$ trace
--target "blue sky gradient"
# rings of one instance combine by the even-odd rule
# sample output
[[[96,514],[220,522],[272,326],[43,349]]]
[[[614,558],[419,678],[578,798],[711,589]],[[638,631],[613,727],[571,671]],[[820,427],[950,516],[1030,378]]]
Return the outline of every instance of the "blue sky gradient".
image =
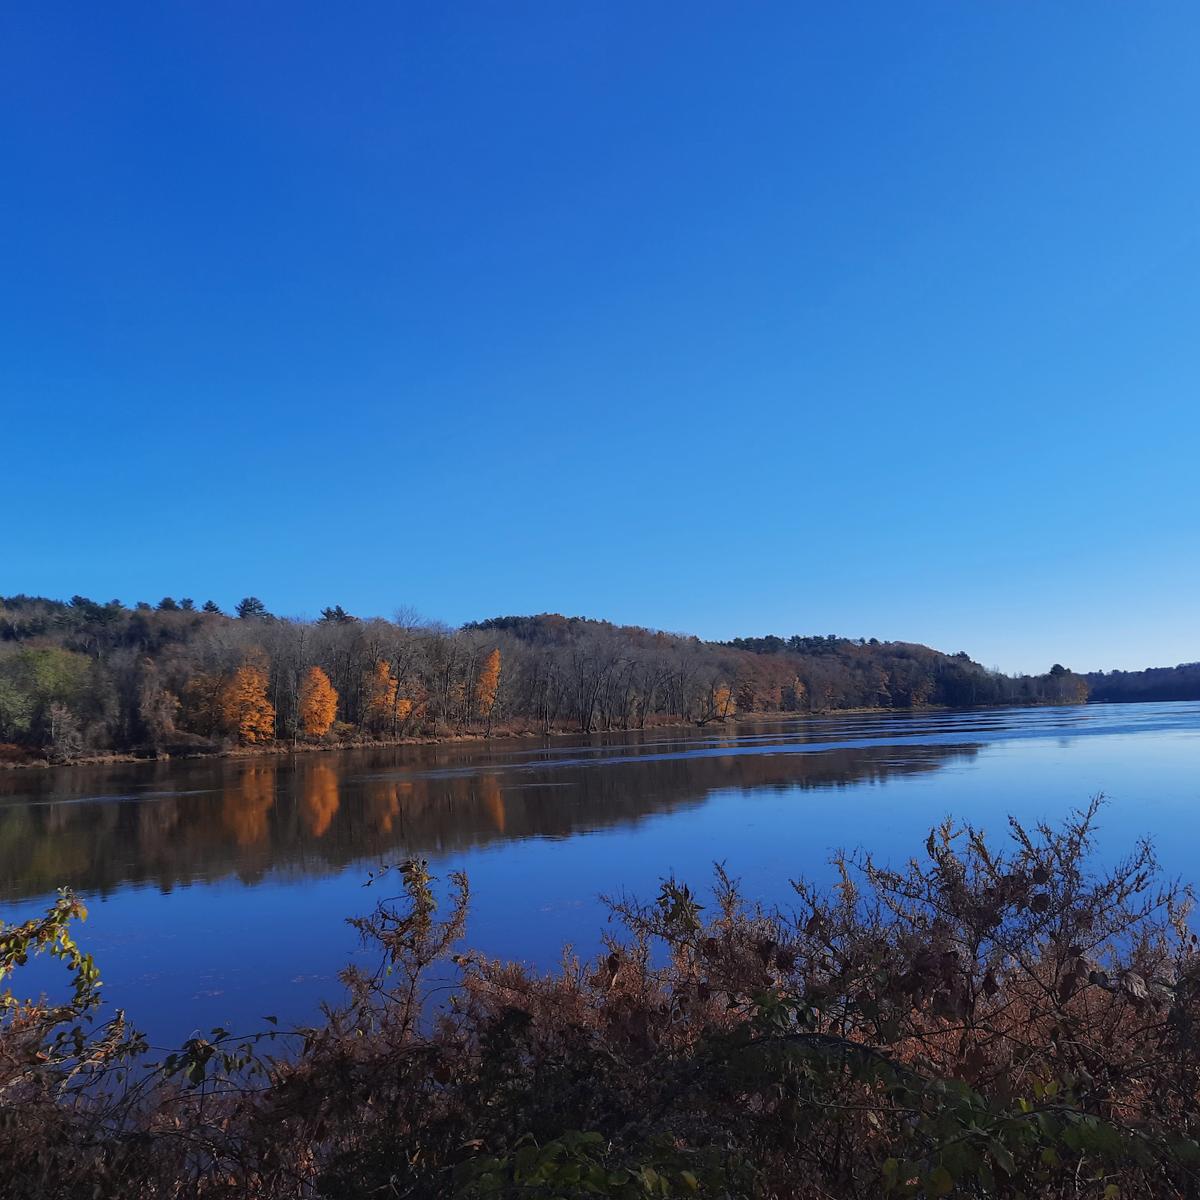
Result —
[[[281,614],[315,614],[325,603],[386,616],[401,604],[448,621],[553,609],[721,637],[798,632],[919,640],[1011,670],[1130,668],[1198,658],[1200,414],[1200,71],[1200,8],[1192,4],[363,4],[10,5],[0,20],[1,235],[0,394],[5,506],[0,591],[157,601],[164,594],[231,603],[252,592]]]

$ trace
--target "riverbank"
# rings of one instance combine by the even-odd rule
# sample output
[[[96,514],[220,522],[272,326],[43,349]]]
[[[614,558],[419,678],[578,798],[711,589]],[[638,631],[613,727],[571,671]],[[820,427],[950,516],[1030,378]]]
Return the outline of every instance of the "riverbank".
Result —
[[[564,727],[550,729],[505,725],[488,732],[478,730],[409,736],[340,738],[293,742],[286,740],[250,745],[222,745],[215,749],[144,752],[111,752],[79,756],[65,762],[52,762],[44,758],[31,757],[23,761],[0,760],[0,770],[40,770],[67,767],[107,766],[125,763],[263,758],[354,750],[450,744],[478,744],[506,740],[560,739],[698,728],[717,730],[776,722],[846,716],[923,713],[954,710],[944,705],[926,705],[907,708],[864,707],[820,710],[801,713],[785,712],[759,712],[748,714],[732,714],[723,720],[703,722],[677,720],[648,723],[644,726],[616,727],[586,731]]]

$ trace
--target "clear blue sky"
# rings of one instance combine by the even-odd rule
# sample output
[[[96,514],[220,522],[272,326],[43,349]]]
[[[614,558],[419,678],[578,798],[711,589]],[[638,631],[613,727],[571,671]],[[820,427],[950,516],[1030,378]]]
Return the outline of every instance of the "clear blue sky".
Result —
[[[230,604],[252,592],[281,614],[312,614],[328,603],[384,616],[403,604],[451,623],[500,613],[560,610],[703,634],[826,632],[920,640],[1009,669],[1130,667],[1200,658],[1200,70],[1200,7],[1192,3],[569,4],[197,3],[9,5],[0,19],[0,389],[3,489],[0,591],[157,601],[164,593]]]

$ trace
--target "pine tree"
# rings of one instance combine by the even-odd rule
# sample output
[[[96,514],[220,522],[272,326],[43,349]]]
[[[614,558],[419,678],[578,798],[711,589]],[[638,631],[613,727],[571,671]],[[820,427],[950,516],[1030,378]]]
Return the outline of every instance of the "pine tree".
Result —
[[[301,686],[299,697],[299,714],[304,734],[309,737],[323,737],[330,729],[335,719],[338,701],[338,693],[333,687],[325,671],[315,665],[307,673]]]
[[[237,616],[241,619],[263,618],[269,615],[263,602],[256,597],[245,597],[236,606]]]

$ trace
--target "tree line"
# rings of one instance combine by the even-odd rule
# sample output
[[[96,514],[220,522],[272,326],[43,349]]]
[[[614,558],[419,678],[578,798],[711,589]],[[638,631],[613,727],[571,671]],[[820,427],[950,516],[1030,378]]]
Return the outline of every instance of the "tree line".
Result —
[[[1118,671],[1088,673],[1086,677],[1092,699],[1109,702],[1126,702],[1200,700],[1200,662],[1190,662],[1171,667],[1151,668],[1139,671]]]
[[[104,752],[204,753],[230,746],[325,740],[347,741],[494,732],[629,729],[682,721],[704,725],[748,713],[814,713],[840,709],[1084,702],[1087,681],[1057,664],[1043,676],[1009,676],[983,668],[964,652],[950,655],[917,644],[837,637],[741,638],[728,643],[558,614],[493,618],[454,629],[401,612],[392,619],[355,617],[339,605],[326,607],[316,621],[275,616],[256,596],[243,599],[231,616],[214,603],[172,598],[129,606],[77,596],[66,602],[21,595],[0,599],[0,755],[14,760],[35,753],[56,762]]]

